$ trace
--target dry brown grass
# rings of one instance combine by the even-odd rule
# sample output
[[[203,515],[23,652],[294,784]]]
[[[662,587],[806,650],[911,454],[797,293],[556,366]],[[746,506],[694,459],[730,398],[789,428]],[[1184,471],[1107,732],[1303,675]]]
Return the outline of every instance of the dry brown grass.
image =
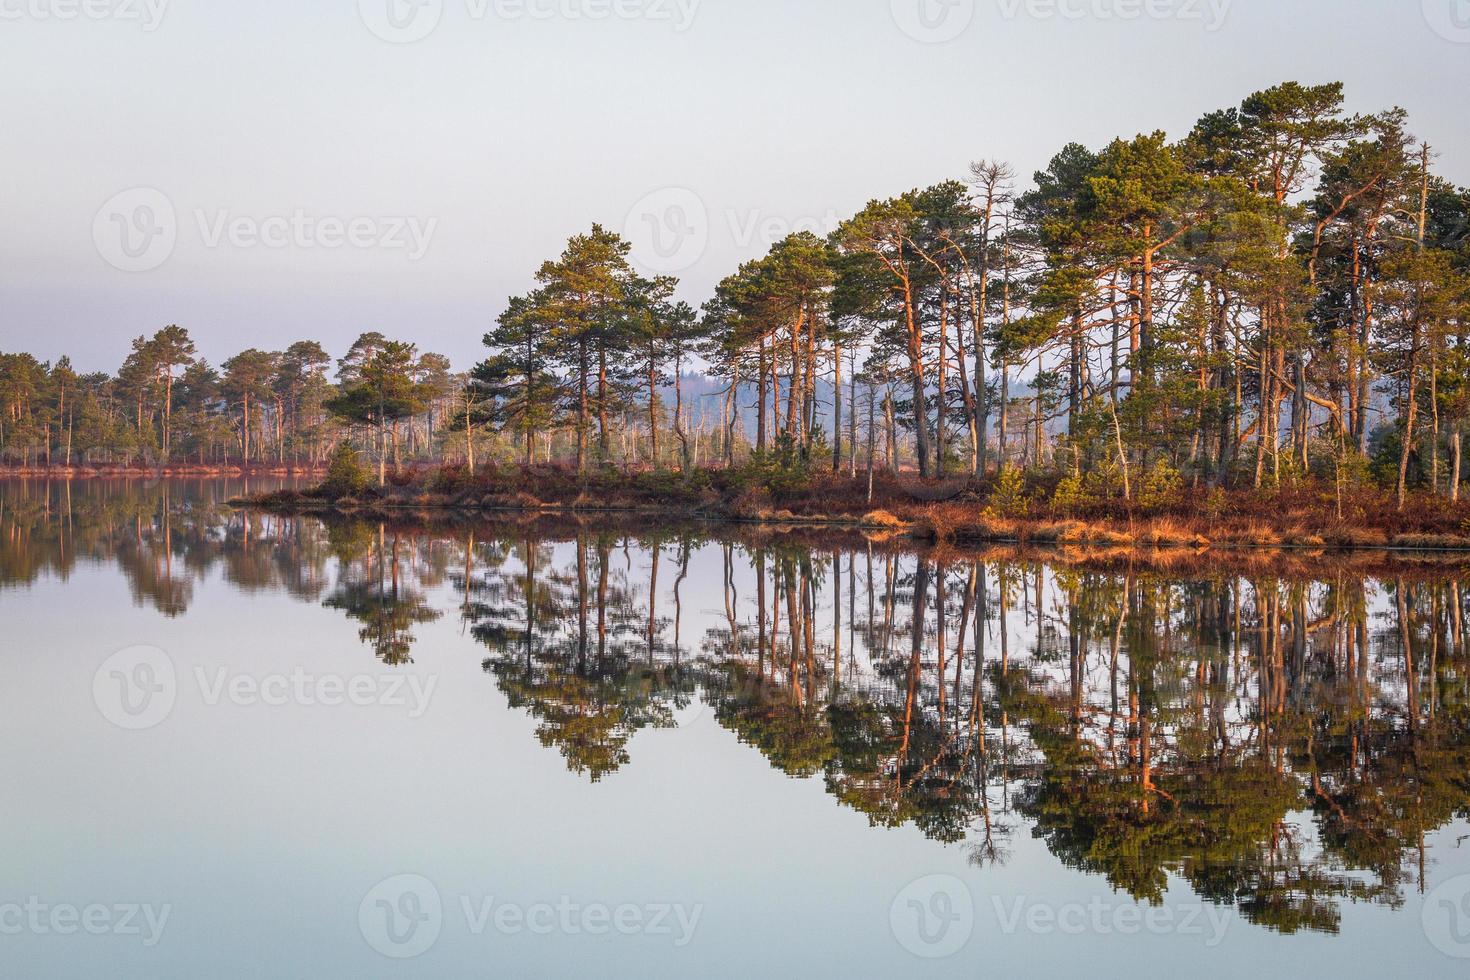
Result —
[[[1027,536],[1028,540],[1045,543],[1080,540],[1087,528],[1086,522],[1072,520],[1044,521],[1030,528]]]
[[[1344,548],[1381,548],[1388,545],[1389,535],[1381,529],[1344,524],[1326,529],[1321,535],[1329,546]]]
[[[954,540],[954,526],[941,514],[930,509],[916,515],[908,524],[909,533],[918,538],[932,541],[945,542]]]
[[[769,495],[763,491],[753,489],[741,493],[728,503],[726,510],[732,517],[748,520],[758,520],[771,509],[771,501]]]
[[[955,524],[953,533],[954,539],[972,542],[1020,541],[1021,537],[1021,529],[1016,522],[984,515],[971,515],[966,519]]]
[[[523,511],[540,511],[544,506],[542,501],[528,493],[522,492],[507,494],[496,494],[488,495],[480,501],[483,508],[496,510]]]
[[[1233,544],[1261,547],[1279,547],[1283,542],[1282,534],[1275,528],[1262,522],[1253,520],[1231,528],[1216,536],[1216,541],[1227,541]]]
[[[1102,527],[1089,526],[1082,540],[1088,543],[1099,545],[1124,546],[1134,544],[1135,538],[1131,534]]]
[[[1207,538],[1176,520],[1165,517],[1152,521],[1138,537],[1141,541],[1158,546],[1207,546],[1210,542]]]

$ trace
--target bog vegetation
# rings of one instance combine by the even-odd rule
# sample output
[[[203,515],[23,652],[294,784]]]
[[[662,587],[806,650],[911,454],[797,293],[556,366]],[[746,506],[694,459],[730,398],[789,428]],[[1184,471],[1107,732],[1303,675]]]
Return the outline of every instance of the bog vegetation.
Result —
[[[488,335],[486,360],[457,373],[446,358],[372,331],[336,360],[310,339],[278,351],[245,350],[216,367],[199,359],[186,329],[172,325],[138,341],[117,373],[79,375],[65,358],[48,365],[26,354],[0,354],[0,453],[18,465],[324,465],[340,445],[357,447],[378,485],[414,461],[448,461],[471,475],[490,463],[563,467],[585,481],[613,470],[691,478],[699,470],[752,469],[766,486],[790,490],[829,470],[849,477],[909,471],[927,480],[975,479],[1000,517],[1042,500],[1068,512],[1124,504],[1149,508],[1181,497],[1219,508],[1225,491],[1313,489],[1337,502],[1378,494],[1403,511],[1411,495],[1459,501],[1464,427],[1470,415],[1470,191],[1436,176],[1433,148],[1411,133],[1404,110],[1347,114],[1341,85],[1284,83],[1202,117],[1188,134],[1147,133],[1093,149],[1070,143],[1024,186],[1003,161],[980,161],[962,178],[872,201],[827,237],[796,233],[730,274],[699,309],[676,299],[676,280],[639,274],[620,235],[596,225],[539,268],[529,291],[508,301]]]

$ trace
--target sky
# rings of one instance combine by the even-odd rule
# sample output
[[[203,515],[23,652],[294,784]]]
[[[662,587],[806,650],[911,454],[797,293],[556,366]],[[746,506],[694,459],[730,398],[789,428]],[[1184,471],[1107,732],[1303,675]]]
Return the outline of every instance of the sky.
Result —
[[[364,330],[410,340],[467,368],[508,297],[529,290],[538,265],[595,222],[627,235],[641,270],[680,276],[682,296],[698,306],[722,277],[795,229],[825,232],[869,201],[966,174],[972,159],[1002,158],[1026,179],[1068,141],[1094,146],[1156,128],[1182,137],[1198,117],[1281,81],[1344,81],[1350,111],[1407,108],[1412,132],[1433,144],[1441,176],[1470,185],[1470,133],[1463,119],[1470,86],[1470,0],[251,0],[0,0],[0,350],[27,350],[48,361],[66,353],[80,370],[115,370],[134,337],[177,322],[213,364],[244,348],[281,349],[298,339],[320,339],[336,357]]]

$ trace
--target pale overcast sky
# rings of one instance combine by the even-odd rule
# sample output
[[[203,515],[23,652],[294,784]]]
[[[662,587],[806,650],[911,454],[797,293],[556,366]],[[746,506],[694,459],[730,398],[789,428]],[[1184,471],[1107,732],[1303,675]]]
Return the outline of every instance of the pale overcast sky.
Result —
[[[825,229],[869,200],[965,173],[970,159],[999,156],[1028,176],[1069,140],[1098,147],[1113,137],[1161,128],[1178,137],[1201,115],[1279,81],[1345,81],[1351,110],[1409,109],[1413,131],[1437,147],[1441,174],[1470,185],[1470,0],[250,0],[0,0],[0,350],[27,349],[48,360],[67,352],[81,370],[114,369],[133,337],[172,322],[186,326],[213,363],[244,347],[280,348],[299,338],[321,339],[335,357],[364,329],[413,340],[467,366],[508,295],[527,290],[537,265],[595,220],[631,235],[647,268],[682,274],[685,297],[698,305],[719,278],[793,228]]]

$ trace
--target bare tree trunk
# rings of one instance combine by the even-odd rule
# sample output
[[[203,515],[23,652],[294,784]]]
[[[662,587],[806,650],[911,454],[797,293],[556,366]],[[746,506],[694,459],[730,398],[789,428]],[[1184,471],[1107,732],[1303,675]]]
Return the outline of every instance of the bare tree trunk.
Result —
[[[884,403],[884,408],[886,419],[886,433],[885,442],[890,472],[894,475],[899,474],[899,458],[897,444],[897,431],[892,394],[890,390],[886,395]]]
[[[767,378],[767,354],[765,338],[760,339],[758,379],[758,405],[757,452],[764,452],[767,447],[767,399],[768,395]]]
[[[468,470],[471,477],[475,475],[476,465],[474,450],[472,419],[472,402],[467,389],[466,394],[465,423],[465,430]]]
[[[676,397],[675,420],[675,433],[681,447],[681,468],[684,473],[688,473],[691,468],[691,446],[683,415],[682,378],[682,351],[675,360],[675,393]]]
[[[1002,360],[1000,410],[998,428],[998,451],[999,465],[1003,468],[1007,461],[1009,412],[1010,397],[1009,392],[1009,364]]]
[[[849,352],[849,399],[850,403],[849,420],[849,478],[855,478],[857,471],[857,386],[856,353],[855,349]]]
[[[598,376],[597,407],[599,430],[599,464],[604,466],[608,464],[611,456],[610,435],[607,412],[608,406],[608,379],[606,349],[600,346],[598,352]]]
[[[654,359],[650,355],[648,368],[649,400],[648,411],[650,438],[650,454],[652,466],[655,471],[659,468],[658,408],[659,399],[658,395],[656,367]]]
[[[876,441],[875,415],[876,411],[876,389],[874,385],[868,384],[868,422],[867,431],[868,435],[867,458],[867,501],[871,504],[873,495]]]
[[[1419,333],[1419,327],[1417,321],[1412,328],[1410,353],[1407,371],[1405,409],[1405,421],[1400,458],[1397,488],[1397,505],[1399,511],[1403,511],[1406,504],[1408,466],[1415,436],[1415,426],[1417,419],[1417,384]]]
[[[842,349],[840,342],[835,344],[833,357],[835,377],[834,386],[834,405],[832,473],[837,476],[841,472],[843,436],[842,430],[843,404]]]
[[[726,419],[724,432],[725,440],[725,460],[727,466],[734,466],[734,440],[739,413],[738,391],[740,382],[739,366],[738,361],[732,373],[731,387],[727,394],[726,409],[728,415]]]
[[[1463,433],[1460,427],[1456,426],[1452,431],[1450,448],[1452,457],[1452,469],[1449,491],[1450,501],[1457,503],[1460,498],[1460,489],[1462,478]]]

